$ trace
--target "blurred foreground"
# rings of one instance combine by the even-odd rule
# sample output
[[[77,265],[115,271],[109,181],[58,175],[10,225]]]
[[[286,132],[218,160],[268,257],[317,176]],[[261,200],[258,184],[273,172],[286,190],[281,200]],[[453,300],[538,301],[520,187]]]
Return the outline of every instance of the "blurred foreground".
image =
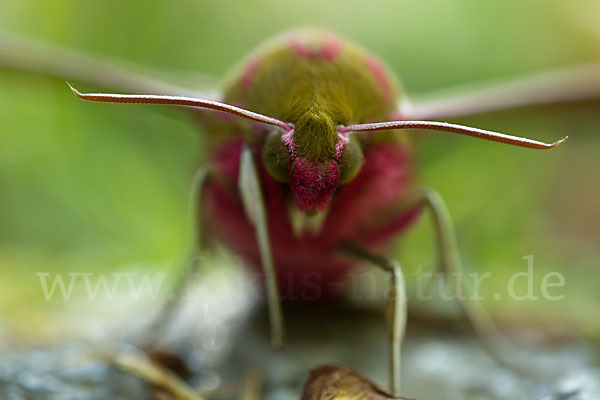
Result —
[[[176,320],[153,345],[175,371],[185,377],[192,387],[209,399],[239,399],[249,372],[258,371],[260,378],[260,400],[298,400],[310,369],[322,364],[344,365],[360,372],[383,388],[387,387],[388,348],[381,304],[372,309],[338,305],[327,307],[287,307],[288,346],[278,353],[270,348],[266,315],[257,296],[259,292],[242,277],[219,272],[191,286]],[[503,368],[487,355],[478,339],[465,330],[458,318],[427,320],[417,316],[408,320],[408,337],[403,350],[403,396],[417,399],[552,399],[569,400],[600,398],[600,369],[597,364],[597,349],[581,343],[569,341],[512,334],[523,350],[518,354],[534,366],[525,374]],[[0,398],[15,400],[68,398],[72,400],[121,399],[161,398],[155,386],[149,386],[135,374],[118,367],[109,360],[138,353],[156,333],[147,329],[153,314],[147,307],[111,302],[113,311],[102,316],[101,310],[74,310],[56,317],[61,329],[44,332],[44,326],[38,326],[38,338],[48,333],[46,344],[5,348],[0,363]]]

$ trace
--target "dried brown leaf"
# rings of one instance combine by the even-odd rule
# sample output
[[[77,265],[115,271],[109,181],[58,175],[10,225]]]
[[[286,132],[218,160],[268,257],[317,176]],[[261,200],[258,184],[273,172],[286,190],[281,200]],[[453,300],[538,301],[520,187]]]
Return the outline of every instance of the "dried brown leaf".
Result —
[[[345,367],[329,365],[324,365],[311,369],[309,380],[305,384],[301,400],[384,400],[397,399],[389,393],[381,389],[360,374],[356,373]]]

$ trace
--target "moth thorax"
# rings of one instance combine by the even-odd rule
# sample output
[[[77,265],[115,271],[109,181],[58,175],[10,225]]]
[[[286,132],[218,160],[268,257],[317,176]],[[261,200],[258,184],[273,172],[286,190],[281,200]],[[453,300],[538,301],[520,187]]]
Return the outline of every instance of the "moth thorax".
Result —
[[[338,140],[337,125],[332,117],[331,113],[327,112],[323,106],[315,103],[305,112],[300,117],[295,124],[294,143],[296,151],[299,156],[310,157],[315,160],[319,160],[334,159],[336,155],[336,145]]]

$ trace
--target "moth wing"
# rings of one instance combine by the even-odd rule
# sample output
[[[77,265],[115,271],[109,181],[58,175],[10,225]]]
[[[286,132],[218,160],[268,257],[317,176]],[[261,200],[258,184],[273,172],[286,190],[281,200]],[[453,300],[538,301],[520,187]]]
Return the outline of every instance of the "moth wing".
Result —
[[[404,120],[423,120],[451,118],[490,112],[520,108],[530,106],[596,100],[600,99],[600,63],[590,63],[524,77],[505,82],[465,86],[447,89],[429,96],[402,101],[399,105],[399,112]]]
[[[105,88],[134,93],[148,93],[164,95],[184,96],[205,99],[217,100],[221,98],[221,94],[216,88],[216,79],[200,74],[193,74],[193,80],[198,83],[191,88],[188,84],[180,85],[166,74],[119,60],[91,55],[79,50],[70,49],[46,42],[38,41],[19,36],[2,33],[0,37],[0,68],[4,68],[25,71]]]

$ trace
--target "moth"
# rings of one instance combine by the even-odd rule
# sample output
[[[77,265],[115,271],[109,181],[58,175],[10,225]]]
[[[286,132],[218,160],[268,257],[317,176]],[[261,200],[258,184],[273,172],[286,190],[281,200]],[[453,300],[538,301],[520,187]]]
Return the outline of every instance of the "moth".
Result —
[[[385,249],[426,211],[433,216],[440,268],[448,277],[461,272],[461,262],[449,213],[440,195],[432,189],[419,187],[413,176],[415,138],[425,130],[461,135],[538,150],[553,149],[567,138],[549,143],[444,121],[455,117],[540,104],[595,99],[600,97],[600,65],[585,65],[529,77],[500,85],[423,102],[413,102],[387,67],[367,51],[333,33],[317,30],[302,30],[279,36],[249,55],[220,92],[205,94],[173,85],[63,49],[13,38],[4,38],[0,46],[0,65],[62,77],[73,83],[87,83],[123,91],[130,94],[83,93],[71,85],[74,94],[87,101],[165,105],[187,107],[195,114],[210,138],[210,163],[198,170],[192,188],[196,245],[206,236],[220,240],[263,275],[270,319],[272,345],[281,348],[285,336],[281,297],[291,294],[324,297],[334,295],[332,289],[360,264],[369,263],[389,273],[391,393],[400,396],[400,355],[406,320],[406,296],[402,269],[398,262],[385,256]],[[479,304],[464,300],[460,304],[471,324],[498,359],[506,353],[491,319]],[[162,322],[171,313],[167,306]]]

